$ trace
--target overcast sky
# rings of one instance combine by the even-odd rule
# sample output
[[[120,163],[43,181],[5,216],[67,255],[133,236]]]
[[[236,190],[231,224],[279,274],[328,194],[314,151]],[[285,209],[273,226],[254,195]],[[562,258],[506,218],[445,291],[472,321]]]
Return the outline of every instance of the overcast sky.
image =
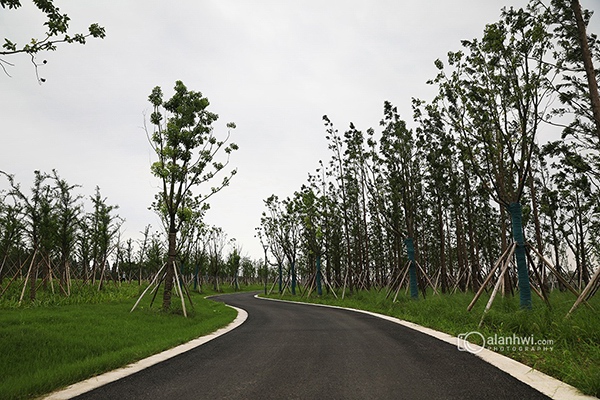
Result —
[[[430,100],[434,90],[424,82],[435,76],[434,60],[460,48],[460,39],[480,38],[486,24],[498,21],[502,6],[525,7],[526,0],[427,0],[415,1],[395,0],[293,1],[191,0],[171,1],[145,0],[117,1],[55,0],[62,12],[70,15],[72,32],[84,31],[95,21],[106,28],[106,39],[91,39],[86,45],[61,45],[57,51],[38,56],[37,61],[48,60],[38,73],[47,80],[40,86],[28,56],[5,57],[15,65],[7,68],[11,78],[0,72],[0,169],[13,174],[25,189],[32,184],[34,170],[49,172],[55,168],[69,183],[82,185],[78,192],[89,198],[97,185],[110,204],[117,204],[119,215],[126,219],[122,236],[137,239],[147,223],[160,230],[160,221],[148,208],[159,187],[149,168],[154,158],[143,129],[144,114],[151,112],[147,98],[154,86],[161,86],[166,98],[172,96],[175,80],[182,80],[190,90],[202,92],[211,102],[210,109],[221,117],[214,126],[216,135],[225,135],[228,121],[238,124],[231,139],[241,147],[231,157],[231,165],[239,169],[230,186],[211,199],[206,222],[221,227],[243,247],[243,253],[257,259],[262,257],[262,248],[254,236],[266,198],[273,193],[284,199],[306,182],[307,174],[317,169],[319,160],[329,161],[322,118],[325,113],[342,133],[352,121],[361,130],[378,127],[385,99],[397,105],[402,117],[412,126],[410,102],[412,97]],[[25,0],[24,7],[16,11],[0,9],[0,35],[20,44],[43,35],[43,15]],[[600,34],[599,15],[593,16],[589,31]],[[598,9],[599,0],[581,0],[582,7]]]

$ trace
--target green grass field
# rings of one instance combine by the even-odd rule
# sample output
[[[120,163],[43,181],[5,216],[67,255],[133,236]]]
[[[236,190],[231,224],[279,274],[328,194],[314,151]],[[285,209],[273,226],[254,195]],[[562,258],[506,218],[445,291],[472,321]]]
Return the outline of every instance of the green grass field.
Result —
[[[570,293],[553,292],[550,298],[551,308],[546,307],[539,298],[534,298],[534,308],[528,311],[519,309],[519,297],[496,298],[489,313],[485,317],[481,328],[479,325],[488,296],[484,295],[470,313],[465,310],[475,295],[471,293],[459,293],[443,295],[429,295],[426,299],[412,300],[402,291],[396,302],[392,302],[393,295],[387,299],[385,290],[380,292],[374,291],[360,291],[346,296],[344,300],[336,299],[332,294],[326,294],[319,298],[314,293],[310,296],[273,295],[269,297],[334,305],[371,311],[392,316],[456,336],[475,331],[482,333],[485,338],[518,336],[524,338],[532,337],[536,342],[541,341],[543,345],[533,346],[486,346],[492,350],[510,357],[576,387],[586,394],[600,397],[600,295],[596,295],[590,302],[594,310],[582,305],[569,319],[564,318],[576,298]]]
[[[159,310],[160,302],[149,308],[150,297],[149,293],[133,313],[129,311],[144,288],[134,284],[117,285],[112,282],[99,292],[93,287],[75,285],[71,296],[65,297],[41,290],[34,305],[25,300],[21,306],[17,305],[18,293],[7,293],[0,301],[0,399],[26,399],[33,398],[106,371],[114,369],[206,334],[226,325],[235,318],[235,310],[203,298],[214,293],[207,287],[202,294],[193,293],[194,309],[189,311],[189,318],[183,318],[179,299],[174,297],[173,310],[167,313]],[[536,297],[532,311],[519,310],[518,298],[497,298],[482,326],[478,326],[488,297],[481,298],[472,312],[465,311],[474,294],[430,295],[424,300],[413,301],[402,292],[395,303],[382,291],[362,291],[347,295],[343,301],[331,295],[305,297],[285,295],[285,299],[314,302],[367,310],[393,316],[454,335],[477,331],[486,336],[533,336],[537,340],[551,341],[544,350],[528,351],[499,349],[495,350],[568,383],[591,395],[600,396],[600,295],[590,301],[596,312],[582,305],[570,319],[563,318],[575,299],[570,293],[554,292],[551,297],[552,308],[548,308]],[[262,291],[262,286],[241,288]],[[224,292],[233,292],[231,287],[223,285]]]
[[[118,285],[111,283],[99,293],[96,288],[85,286],[74,289],[70,298],[41,291],[34,305],[24,301],[20,307],[7,296],[0,304],[0,399],[24,399],[33,398],[98,374],[117,368],[209,333],[230,323],[236,316],[237,312],[221,303],[203,299],[209,293],[193,294],[194,310],[188,310],[189,318],[182,317],[180,298],[173,297],[173,311],[161,312],[158,297],[153,307],[149,308],[151,295],[147,294],[136,310],[129,312],[143,288],[135,284]]]

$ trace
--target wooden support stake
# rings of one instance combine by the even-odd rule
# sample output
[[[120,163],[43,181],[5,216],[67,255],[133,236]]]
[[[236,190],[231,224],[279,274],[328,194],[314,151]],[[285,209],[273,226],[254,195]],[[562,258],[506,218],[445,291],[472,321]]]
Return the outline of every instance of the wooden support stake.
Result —
[[[566,287],[577,297],[580,295],[572,286],[554,267],[549,261],[547,261],[545,257],[539,253],[536,248],[528,244],[527,245],[528,247],[535,252],[557,278]],[[591,307],[587,302],[586,303],[587,306]]]
[[[394,290],[396,288],[396,284],[403,274],[401,273],[399,273],[393,280],[390,286],[385,298],[387,299]]]
[[[166,264],[164,264],[159,270],[152,281],[149,285],[143,292],[138,299],[130,311],[130,312],[134,312],[133,311],[137,306],[146,293],[152,286],[155,282],[160,274],[164,268]]]
[[[186,284],[184,282],[183,286],[183,290],[184,288],[187,297],[190,303],[191,308],[194,309],[194,307],[190,292],[188,288],[188,284],[190,283]]]
[[[406,279],[406,277],[409,271],[410,262],[409,260],[404,269],[404,272],[400,281],[398,284],[398,285],[393,301],[393,303],[395,303],[399,294],[400,288],[401,290],[402,285]]]
[[[507,257],[508,253],[511,257],[516,247],[516,243],[514,243],[507,248],[490,271],[484,282],[467,308],[467,311],[471,311],[477,301],[482,294],[485,289],[494,275],[494,274],[500,265],[503,259]]]
[[[270,290],[269,289],[268,295],[269,295],[273,292],[274,288],[278,281],[278,279],[276,278],[273,283]]]
[[[491,295],[487,303],[480,321],[478,327],[481,327],[485,316],[489,310],[496,296],[498,290],[504,280],[505,274],[509,267],[510,263],[510,258],[506,258],[504,262],[501,270],[499,278],[495,285]]]
[[[542,300],[547,301],[545,300],[543,294],[532,284],[534,283],[530,283],[530,287]],[[549,308],[550,306],[549,301],[548,303],[546,303]]]
[[[55,294],[55,291],[53,281],[53,271],[49,257],[49,255],[47,259],[48,272],[49,278],[52,294]]]
[[[37,253],[37,248],[36,248],[29,267],[24,283],[21,295],[20,294],[19,304],[18,302],[19,306],[22,302],[25,292],[27,285],[27,281],[28,283],[29,279],[32,269]]]
[[[531,256],[529,252],[526,252],[527,257],[529,262],[530,263],[537,280],[540,287],[541,293],[530,283],[530,287],[542,298],[548,307],[551,307],[548,296],[545,289],[543,281],[538,272]]]
[[[174,274],[175,284],[175,288],[176,292],[180,297],[184,316],[187,318],[187,313],[185,305],[185,299],[182,292],[181,285],[176,265],[177,264],[173,263]]]
[[[419,269],[421,272],[421,273],[426,279],[432,287],[434,292],[434,294],[439,294],[436,289],[435,285],[433,285],[433,284],[422,267],[421,266],[416,260],[415,262],[419,268]]]
[[[316,272],[315,275],[312,276],[308,289],[306,293],[306,297],[308,298],[314,289],[312,288],[314,288],[313,284],[315,283],[316,277]],[[300,296],[303,297],[303,296],[304,295]]]
[[[584,302],[587,300],[586,298],[591,291],[594,286],[598,283],[600,275],[600,268],[598,268],[592,278],[579,296],[574,304],[565,317],[569,317],[572,312],[582,303],[580,302]]]
[[[24,282],[23,287],[18,304],[20,305],[22,302],[25,292],[27,285],[27,283],[29,280],[30,275],[32,267],[33,262],[32,261],[29,268]]]
[[[347,284],[347,280],[349,271],[349,267],[347,267],[346,270],[346,275],[345,273],[343,288],[341,297],[343,301],[344,297],[345,299],[345,293]]]
[[[338,297],[334,289],[328,280],[325,275],[322,275],[323,280],[330,289],[336,299],[338,298]]]

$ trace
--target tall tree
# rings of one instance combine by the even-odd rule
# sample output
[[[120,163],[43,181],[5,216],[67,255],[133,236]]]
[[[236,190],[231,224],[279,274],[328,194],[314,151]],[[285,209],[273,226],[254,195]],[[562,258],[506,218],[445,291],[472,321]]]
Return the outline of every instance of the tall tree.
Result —
[[[281,218],[279,209],[275,207],[274,203],[279,200],[275,200],[274,195],[264,201],[268,209],[268,215],[266,211],[262,213],[260,230],[259,233],[264,234],[264,240],[263,244],[265,249],[265,264],[267,261],[267,256],[266,249],[269,249],[277,261],[278,287],[279,293],[282,293],[283,289],[283,266],[285,258],[285,255],[283,247],[283,228],[280,219]]]
[[[239,147],[234,143],[227,144],[230,136],[230,130],[236,128],[234,123],[227,123],[229,130],[224,140],[218,140],[213,131],[213,123],[218,119],[218,115],[208,111],[209,101],[199,92],[189,91],[182,81],[177,81],[174,88],[175,93],[169,100],[163,101],[163,93],[160,87],[155,87],[148,98],[154,109],[149,120],[154,128],[152,134],[146,130],[148,139],[158,158],[152,165],[151,172],[161,180],[162,187],[156,197],[154,207],[165,219],[165,225],[168,235],[168,257],[163,298],[163,309],[169,309],[171,304],[171,293],[173,285],[174,265],[177,254],[177,246],[176,237],[177,233],[189,215],[190,207],[199,207],[210,197],[228,185],[232,176],[237,172],[234,168],[217,186],[212,187],[208,193],[195,195],[192,190],[211,181],[228,166],[230,153]],[[226,160],[222,163],[216,158],[221,151],[226,154]]]
[[[269,212],[268,216],[265,212],[261,221],[266,235],[271,236],[272,240],[275,244],[272,248],[273,253],[280,263],[280,283],[282,278],[281,261],[278,252],[280,251],[284,255],[288,262],[291,281],[291,291],[294,296],[296,294],[297,276],[296,264],[301,238],[301,218],[298,205],[293,199],[287,198],[281,202],[277,196],[273,195],[264,201]]]
[[[23,241],[24,229],[24,225],[21,216],[22,211],[21,204],[8,201],[8,194],[0,191],[0,284],[2,284],[4,276],[9,272],[9,267],[16,256],[18,257],[19,251],[24,245]]]
[[[222,270],[224,266],[223,251],[228,242],[226,233],[219,227],[211,227],[208,232],[207,237],[209,251],[208,251],[210,259],[210,271],[214,278],[213,289],[218,292],[220,291],[219,282],[220,277],[225,271]]]
[[[321,197],[318,197],[313,188],[303,185],[300,192],[296,192],[295,194],[300,213],[302,230],[301,233],[303,241],[303,245],[309,265],[315,274],[315,281],[318,295],[322,295],[322,271],[323,237],[324,239],[323,228],[324,223],[323,218],[323,213],[324,205]]]
[[[93,212],[88,213],[87,220],[90,226],[90,244],[92,248],[92,282],[96,281],[98,270],[100,273],[98,289],[102,289],[104,281],[104,277],[108,266],[108,260],[110,255],[116,248],[119,242],[115,240],[118,234],[123,221],[114,211],[118,209],[118,206],[107,204],[107,198],[102,197],[99,186],[97,186],[94,196],[89,196],[93,204]]]
[[[463,52],[449,54],[449,63],[456,68],[453,78],[449,80],[442,74],[438,76],[437,82],[441,82],[441,93],[449,99],[449,111],[457,119],[460,114],[467,113],[470,125],[461,127],[459,132],[468,146],[473,164],[480,178],[494,188],[496,201],[508,211],[511,219],[513,238],[517,245],[516,255],[517,259],[521,307],[528,308],[532,305],[522,217],[522,198],[531,174],[532,157],[536,148],[536,136],[545,110],[550,100],[549,91],[541,84],[547,80],[551,70],[545,59],[550,49],[550,32],[538,6],[531,5],[526,9],[503,9],[502,18],[499,22],[487,25],[482,40],[462,41],[467,53],[463,60]],[[438,61],[438,68],[443,69],[443,65]]]
[[[233,280],[234,288],[236,291],[240,289],[239,281],[238,279],[242,260],[241,251],[242,250],[240,245],[235,243],[235,239],[231,239],[232,248],[227,259],[227,265],[229,274]]]
[[[32,253],[30,267],[28,271],[28,279],[30,300],[35,301],[37,292],[37,280],[39,274],[44,280],[48,275],[48,267],[50,260],[50,253],[53,243],[54,222],[52,212],[52,201],[51,188],[46,182],[48,175],[36,170],[34,173],[34,181],[31,190],[31,196],[27,196],[21,189],[19,183],[15,182],[14,177],[5,173],[11,187],[10,194],[15,200],[16,203],[20,203],[23,213],[24,224],[28,237]],[[46,266],[46,270],[40,268]]]
[[[430,207],[434,221],[432,225],[436,226],[435,242],[433,247],[439,249],[436,259],[438,265],[437,272],[443,294],[448,291],[451,262],[448,258],[450,237],[447,227],[448,212],[453,208],[456,215],[460,211],[460,207],[456,206],[457,197],[461,196],[455,171],[454,138],[448,132],[437,109],[432,105],[427,106],[424,113],[420,108],[421,102],[414,100],[413,105],[415,117],[419,122],[419,126],[416,130],[418,141],[417,145],[423,154],[424,164],[424,177],[426,190],[429,194]],[[457,236],[462,237],[462,219],[457,217]]]
[[[334,179],[331,183],[332,188],[341,200],[341,204],[337,205],[342,216],[343,226],[343,234],[345,242],[345,254],[346,268],[344,280],[344,291],[347,284],[351,289],[353,285],[353,278],[350,272],[353,270],[352,247],[350,221],[351,220],[349,205],[347,181],[348,176],[347,165],[344,161],[343,147],[343,143],[338,131],[328,117],[324,114],[323,119],[327,133],[326,138],[329,142],[328,147],[333,153],[330,165],[331,169],[331,173]]]
[[[380,152],[384,160],[382,171],[384,171],[384,179],[389,187],[385,202],[383,215],[394,236],[394,249],[396,253],[397,270],[400,271],[400,263],[404,258],[401,254],[405,246],[412,259],[409,260],[411,297],[418,298],[417,274],[415,262],[419,262],[419,238],[418,225],[420,216],[423,212],[424,205],[420,202],[422,189],[422,174],[421,161],[417,153],[416,141],[412,130],[408,129],[405,121],[401,119],[396,107],[387,100],[384,104],[384,117],[380,123],[383,128],[380,144]]]
[[[60,178],[56,170],[53,170],[53,178],[55,182],[56,202],[55,212],[57,217],[56,226],[57,230],[56,235],[57,244],[60,254],[59,266],[60,282],[61,288],[66,295],[70,294],[70,286],[69,284],[71,256],[76,243],[76,235],[79,224],[79,218],[82,212],[82,206],[80,203],[82,196],[73,194],[73,189],[79,185],[70,185],[64,179]]]

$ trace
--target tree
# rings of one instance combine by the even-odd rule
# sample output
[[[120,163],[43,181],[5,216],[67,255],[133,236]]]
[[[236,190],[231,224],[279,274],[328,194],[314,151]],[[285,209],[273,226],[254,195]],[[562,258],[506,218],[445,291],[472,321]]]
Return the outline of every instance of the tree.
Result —
[[[570,249],[576,262],[579,285],[588,284],[590,277],[589,267],[590,261],[590,255],[593,244],[597,240],[589,240],[587,236],[593,234],[591,227],[596,220],[600,211],[597,206],[599,193],[593,189],[592,181],[589,176],[590,166],[585,162],[585,158],[577,152],[577,148],[573,143],[551,142],[544,146],[544,154],[555,156],[561,155],[551,165],[554,171],[552,178],[554,182],[556,192],[554,201],[561,211],[553,210],[552,216],[553,224],[557,224],[564,240]]]
[[[207,234],[208,249],[210,268],[210,273],[214,276],[213,288],[216,292],[220,292],[219,282],[219,278],[223,273],[224,262],[223,257],[223,250],[228,242],[227,235],[222,228],[213,226],[209,230]]]
[[[20,204],[24,225],[31,247],[32,253],[30,266],[27,275],[27,282],[30,286],[30,300],[35,302],[37,291],[37,281],[39,274],[46,283],[50,273],[50,256],[55,242],[56,220],[53,210],[52,188],[46,182],[48,175],[36,170],[34,174],[34,181],[31,190],[31,196],[27,196],[21,189],[19,184],[15,182],[14,176],[2,172],[8,179],[11,189],[9,193],[14,199],[15,204]]]
[[[424,154],[424,179],[432,215],[432,226],[436,226],[436,235],[432,235],[434,242],[434,249],[439,248],[437,259],[439,267],[438,272],[442,292],[446,293],[449,289],[448,276],[452,264],[447,262],[447,245],[449,233],[447,227],[448,211],[453,208],[456,214],[460,209],[460,207],[450,207],[456,204],[456,198],[461,195],[454,168],[454,139],[446,130],[439,113],[433,105],[426,107],[427,112],[423,113],[419,108],[420,103],[414,100],[413,105],[416,119],[420,121],[420,125],[416,130],[418,141],[418,147]],[[462,231],[462,222],[461,218],[456,218],[458,230]]]
[[[23,245],[24,225],[21,218],[22,208],[21,204],[17,203],[10,204],[7,200],[8,194],[0,191],[0,259],[0,284],[2,284],[4,276],[8,273],[8,266],[12,259],[17,258]]]
[[[241,246],[236,244],[234,239],[231,240],[232,245],[232,249],[228,256],[227,261],[228,272],[233,280],[234,288],[237,292],[240,288],[239,281],[238,279],[241,265],[242,256],[241,255]]]
[[[72,190],[79,185],[69,185],[64,179],[60,178],[56,170],[53,170],[53,177],[55,181],[56,211],[56,240],[60,255],[59,265],[60,285],[65,294],[70,294],[69,276],[70,276],[69,266],[71,255],[76,243],[76,235],[79,224],[78,221],[83,208],[79,202],[82,197],[81,195],[73,195]]]
[[[316,195],[312,187],[308,187],[303,185],[300,192],[295,192],[295,200],[299,209],[301,219],[303,246],[310,265],[314,265],[315,277],[315,281],[318,295],[322,295],[322,285],[321,258],[323,251],[323,232],[322,199]]]
[[[92,271],[92,282],[95,282],[96,277],[96,273],[100,268],[100,277],[99,290],[101,289],[104,281],[104,276],[110,254],[114,249],[116,244],[114,240],[118,233],[123,220],[112,212],[119,206],[106,204],[108,199],[101,197],[100,189],[97,185],[94,196],[90,196],[94,208],[93,212],[87,215],[87,219],[91,229],[90,234],[90,238],[92,249],[93,264]]]
[[[271,249],[279,264],[279,279],[281,287],[282,273],[282,260],[281,255],[284,255],[288,262],[290,267],[291,287],[291,292],[294,296],[296,293],[297,278],[296,265],[300,243],[300,224],[301,224],[299,211],[293,199],[287,198],[281,202],[276,195],[272,195],[268,199],[264,200],[265,205],[269,211],[269,215],[263,213],[261,223],[264,228],[265,234],[271,238],[272,242]]]
[[[250,258],[244,255],[241,259],[240,265],[242,272],[242,277],[244,278],[244,282],[247,286],[250,280],[254,280],[257,272],[261,270],[261,262],[255,262]],[[260,273],[257,275],[260,276]]]
[[[412,131],[407,128],[405,121],[401,119],[395,106],[386,101],[384,105],[384,117],[380,123],[383,128],[382,136],[380,142],[380,151],[384,161],[382,166],[383,180],[387,183],[389,190],[380,203],[379,209],[394,237],[394,247],[397,271],[400,271],[401,254],[404,244],[414,259],[410,259],[409,270],[411,294],[411,298],[418,298],[418,290],[416,268],[415,263],[420,261],[419,250],[419,235],[418,222],[423,208],[420,202],[422,187],[422,175],[421,162],[417,153],[416,141]],[[414,246],[413,252],[409,250]]]
[[[265,254],[265,270],[267,270],[266,262],[268,262],[267,251],[265,250],[269,249],[277,261],[278,287],[279,293],[282,293],[283,287],[283,281],[282,277],[283,273],[283,265],[285,257],[283,246],[283,242],[282,227],[280,221],[280,214],[278,209],[274,205],[276,196],[271,196],[270,198],[264,201],[269,211],[269,215],[265,212],[262,213],[261,221],[261,225],[258,229]],[[262,235],[264,235],[265,242],[262,241]],[[265,280],[265,288],[268,281]],[[265,272],[265,279],[268,278],[267,277]]]
[[[199,92],[189,91],[181,81],[176,81],[175,92],[171,99],[164,101],[161,88],[156,86],[148,98],[154,109],[149,120],[154,127],[153,133],[146,132],[149,142],[159,159],[151,165],[151,172],[160,179],[162,186],[152,207],[163,217],[168,236],[168,256],[165,286],[163,294],[163,309],[170,309],[174,271],[174,264],[177,254],[176,235],[193,210],[198,208],[210,197],[228,185],[236,170],[231,171],[218,186],[212,187],[208,193],[203,195],[194,195],[193,188],[210,182],[228,165],[231,152],[239,148],[234,142],[227,145],[230,135],[230,130],[236,128],[234,123],[227,124],[229,130],[225,140],[218,140],[214,134],[212,124],[218,119],[218,115],[208,111],[209,101]],[[226,153],[226,162],[221,162],[215,159],[220,152]]]
[[[531,293],[525,245],[522,205],[524,190],[530,181],[532,172],[532,158],[536,150],[536,136],[545,111],[551,100],[550,92],[542,84],[552,78],[551,67],[544,61],[551,48],[551,36],[547,29],[547,23],[538,6],[531,5],[525,10],[503,9],[502,18],[499,22],[487,25],[482,39],[461,42],[468,53],[449,53],[449,62],[456,70],[449,80],[442,72],[435,81],[440,84],[440,92],[448,102],[447,110],[463,141],[467,144],[471,163],[480,179],[494,188],[495,200],[510,214],[513,237],[515,242],[521,306],[526,309],[531,307]],[[465,113],[468,117],[468,123],[458,126],[459,121]],[[444,67],[439,60],[436,64],[441,71]]]
[[[42,38],[32,38],[29,43],[21,45],[5,37],[4,42],[0,51],[0,56],[8,56],[22,53],[30,55],[31,59],[36,71],[36,75],[40,83],[45,81],[45,78],[40,78],[37,72],[38,65],[35,61],[35,56],[39,53],[46,51],[55,51],[58,43],[74,43],[85,44],[87,39],[91,37],[103,39],[105,36],[105,28],[100,26],[96,23],[91,24],[88,29],[88,33],[81,33],[69,34],[69,27],[70,17],[66,14],[62,14],[59,8],[54,4],[54,0],[34,0],[33,2],[38,9],[46,15],[46,21],[44,24],[48,29]],[[20,0],[0,0],[0,6],[4,9],[19,9],[22,5]],[[0,65],[6,74],[8,75],[5,65],[14,66],[3,58],[0,58]],[[45,59],[42,64],[47,64]]]

